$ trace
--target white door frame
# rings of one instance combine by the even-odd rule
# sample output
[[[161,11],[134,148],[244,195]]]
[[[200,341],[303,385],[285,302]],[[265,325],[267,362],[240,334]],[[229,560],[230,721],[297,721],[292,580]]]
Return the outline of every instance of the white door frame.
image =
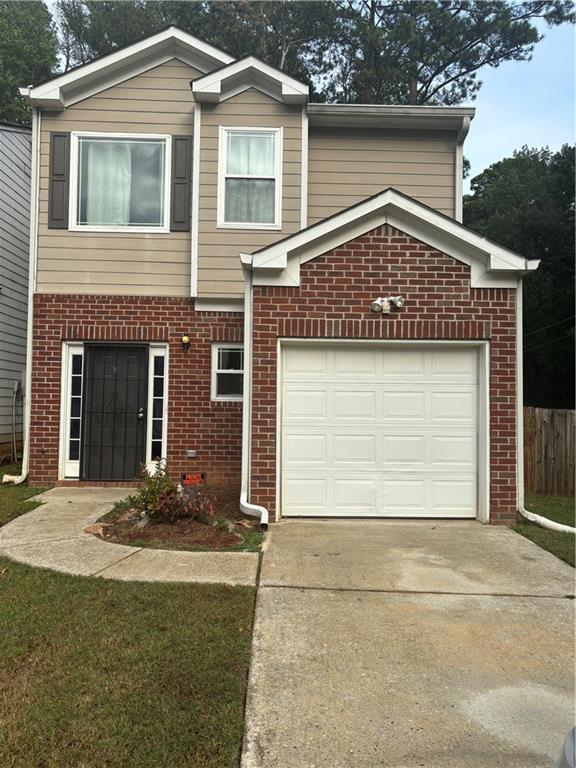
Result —
[[[70,415],[70,404],[71,362],[73,354],[84,354],[84,345],[93,342],[87,341],[63,342],[62,347],[59,446],[58,480],[79,480],[79,461],[71,462],[66,459],[69,441]],[[151,343],[144,342],[148,345],[149,355],[148,381],[147,427],[146,438],[146,464],[149,470],[156,465],[151,460],[152,419],[153,397],[153,362],[155,355],[164,354],[164,386],[163,409],[162,457],[166,458],[167,448],[168,412],[169,364],[169,347],[167,343]],[[102,343],[130,346],[130,342],[110,341]]]
[[[282,517],[282,457],[281,453],[282,431],[282,385],[283,357],[282,352],[284,348],[312,344],[325,346],[357,344],[382,347],[415,346],[423,348],[466,348],[475,347],[478,351],[477,379],[478,389],[477,416],[478,441],[477,448],[477,521],[488,524],[490,520],[490,342],[486,340],[399,340],[341,339],[315,338],[278,338],[277,345],[276,416],[276,507],[278,519]]]

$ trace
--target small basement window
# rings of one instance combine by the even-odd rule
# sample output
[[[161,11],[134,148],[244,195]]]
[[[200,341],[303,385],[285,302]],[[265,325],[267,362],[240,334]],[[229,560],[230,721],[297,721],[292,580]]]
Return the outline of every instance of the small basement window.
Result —
[[[212,346],[212,400],[225,401],[241,400],[243,395],[243,372],[244,356],[243,345],[237,344],[218,344]]]

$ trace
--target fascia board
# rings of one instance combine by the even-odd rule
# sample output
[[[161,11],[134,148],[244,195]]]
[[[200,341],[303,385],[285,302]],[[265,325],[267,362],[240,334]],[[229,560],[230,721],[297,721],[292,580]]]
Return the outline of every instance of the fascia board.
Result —
[[[214,61],[214,66],[230,64],[233,58],[190,35],[174,28],[170,28],[140,42],[63,75],[35,88],[29,88],[27,94],[32,103],[44,104],[59,99],[61,107],[65,106],[62,97],[69,87],[79,91],[84,84],[88,85],[100,78],[104,83],[103,88],[110,87],[105,84],[107,75],[113,76],[120,69],[125,69],[126,79],[132,76],[131,62],[136,70],[141,61],[145,70],[158,65],[155,57],[165,55],[169,58],[183,56],[187,50],[191,55],[190,61],[194,59],[194,52],[201,58]]]

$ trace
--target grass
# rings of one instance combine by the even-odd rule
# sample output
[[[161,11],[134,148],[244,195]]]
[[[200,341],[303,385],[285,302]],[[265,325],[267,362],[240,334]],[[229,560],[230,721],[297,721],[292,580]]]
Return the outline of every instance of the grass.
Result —
[[[544,549],[550,552],[574,567],[576,558],[576,538],[574,534],[566,533],[545,529],[522,518],[514,527],[517,532],[529,539]],[[574,497],[527,495],[526,502],[526,508],[530,511],[565,525],[575,526],[575,501]]]
[[[255,594],[254,588],[211,585],[125,583],[65,575],[30,567],[0,557],[0,765],[4,768],[118,768],[126,766],[186,768],[231,768],[238,765],[243,727],[243,714]],[[35,506],[28,499],[41,489],[0,486],[0,518],[4,523]]]
[[[32,497],[46,490],[45,488],[31,488],[26,484],[14,486],[8,485],[0,485],[0,527],[4,525],[14,518],[31,510],[40,505],[41,502],[28,500]],[[0,468],[0,482],[4,474],[18,474],[21,468],[16,465],[2,465]]]

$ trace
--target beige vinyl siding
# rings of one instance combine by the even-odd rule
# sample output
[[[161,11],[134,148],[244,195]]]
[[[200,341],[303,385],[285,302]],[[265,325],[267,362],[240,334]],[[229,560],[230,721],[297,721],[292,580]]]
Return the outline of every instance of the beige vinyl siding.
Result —
[[[202,74],[185,64],[174,59],[72,106],[61,113],[43,113],[41,124],[38,257],[37,291],[41,293],[70,293],[128,295],[190,296],[190,261],[191,247],[190,232],[175,232],[167,234],[112,233],[94,233],[47,229],[49,154],[49,135],[51,131],[88,131],[116,133],[151,133],[175,135],[192,135],[194,106],[189,82]]]
[[[300,229],[302,112],[300,107],[284,105],[258,91],[250,89],[217,105],[202,105],[201,118],[201,152],[199,186],[198,296],[204,298],[242,298],[244,281],[239,258],[240,251],[251,252]],[[218,137],[220,127],[283,127],[282,230],[257,230],[217,228]]]
[[[373,130],[312,128],[309,137],[308,223],[312,224],[334,213],[377,193],[391,186],[449,216],[454,216],[455,176],[455,136],[451,134],[426,134],[414,132],[397,133]]]

